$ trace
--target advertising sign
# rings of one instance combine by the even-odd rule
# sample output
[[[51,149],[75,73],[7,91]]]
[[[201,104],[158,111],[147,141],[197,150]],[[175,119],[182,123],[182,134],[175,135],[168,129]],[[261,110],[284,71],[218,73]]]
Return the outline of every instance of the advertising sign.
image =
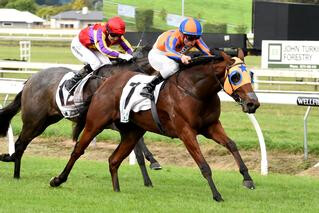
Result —
[[[134,18],[135,16],[135,7],[127,5],[118,4],[118,15],[121,16],[125,16]]]
[[[292,41],[270,40],[263,40],[262,43],[262,68],[266,69],[267,68],[280,68],[297,69],[308,70],[306,69],[312,70],[319,69],[319,41]]]
[[[178,27],[179,27],[180,23],[184,20],[185,17],[177,15],[171,14],[167,14],[166,19],[167,25]]]

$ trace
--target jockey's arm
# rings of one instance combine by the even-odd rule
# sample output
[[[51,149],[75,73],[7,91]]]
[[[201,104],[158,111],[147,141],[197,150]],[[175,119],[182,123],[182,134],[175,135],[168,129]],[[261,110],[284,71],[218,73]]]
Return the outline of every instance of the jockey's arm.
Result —
[[[124,36],[123,35],[120,37],[119,44],[124,51],[128,54],[132,55],[133,51],[133,49],[130,43],[126,40]]]
[[[196,40],[195,47],[203,53],[207,55],[212,55],[209,48],[208,47],[202,39],[201,37],[200,39]]]
[[[106,35],[102,32],[103,31],[99,29],[95,31],[94,32],[94,44],[95,46],[101,53],[110,58],[118,58],[120,54],[119,52],[112,49],[107,46],[106,41]]]
[[[172,36],[169,36],[165,42],[165,49],[166,51],[165,55],[170,58],[178,61],[181,61],[182,55],[182,54],[176,51],[176,47],[178,42],[178,39]]]

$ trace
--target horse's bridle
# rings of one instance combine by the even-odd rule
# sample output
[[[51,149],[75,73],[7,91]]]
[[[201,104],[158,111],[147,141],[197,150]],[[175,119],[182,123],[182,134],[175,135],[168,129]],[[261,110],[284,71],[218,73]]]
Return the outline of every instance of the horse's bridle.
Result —
[[[232,67],[237,66],[239,64],[245,64],[243,63],[234,63],[231,65],[226,65],[225,70],[224,81],[225,83],[226,78],[227,78],[230,84],[232,91],[233,92],[229,95],[240,105],[243,105],[244,102],[236,92],[236,91],[233,87],[232,83],[230,82],[230,78],[229,71]],[[217,76],[215,72],[214,73],[214,77],[219,84],[222,90],[227,94],[228,94],[225,89],[224,86],[220,80]]]

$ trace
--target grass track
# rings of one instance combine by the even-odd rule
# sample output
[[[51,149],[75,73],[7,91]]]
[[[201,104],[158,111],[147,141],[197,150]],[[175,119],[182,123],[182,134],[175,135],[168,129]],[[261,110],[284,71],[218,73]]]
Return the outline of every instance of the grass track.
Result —
[[[23,160],[22,177],[19,181],[12,179],[12,164],[0,163],[0,185],[1,191],[0,212],[134,212],[319,212],[318,193],[319,180],[314,178],[283,175],[270,175],[265,177],[258,174],[252,173],[257,189],[249,190],[241,186],[242,177],[238,172],[214,171],[214,180],[225,201],[221,203],[217,203],[212,200],[210,189],[198,169],[190,168],[179,168],[167,165],[162,171],[149,171],[155,188],[147,188],[143,186],[138,167],[125,164],[120,168],[119,177],[121,188],[121,193],[113,193],[110,177],[106,163],[97,161],[80,160],[75,166],[67,182],[62,187],[56,188],[49,187],[49,181],[51,177],[57,175],[65,165],[66,160],[62,159],[33,157],[27,156]]]

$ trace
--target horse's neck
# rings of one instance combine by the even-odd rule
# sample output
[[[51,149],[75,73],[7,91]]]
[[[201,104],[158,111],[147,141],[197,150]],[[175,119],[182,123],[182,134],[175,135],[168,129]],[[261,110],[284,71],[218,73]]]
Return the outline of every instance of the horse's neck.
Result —
[[[181,78],[178,83],[178,84],[182,84],[182,87],[186,90],[191,93],[195,96],[201,99],[205,99],[210,97],[215,94],[221,89],[219,80],[218,80],[220,77],[220,73],[214,73],[215,71],[212,64],[204,64],[206,65],[201,65],[182,71],[185,74],[182,74]]]

